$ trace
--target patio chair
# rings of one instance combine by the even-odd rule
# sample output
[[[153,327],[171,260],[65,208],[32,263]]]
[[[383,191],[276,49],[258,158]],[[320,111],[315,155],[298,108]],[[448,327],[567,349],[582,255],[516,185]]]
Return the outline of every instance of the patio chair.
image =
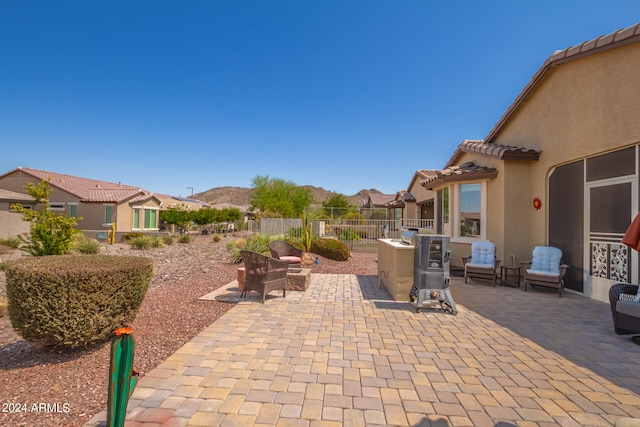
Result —
[[[240,297],[246,297],[246,292],[253,290],[261,293],[263,304],[265,301],[266,295],[273,290],[283,289],[283,297],[286,297],[287,274],[289,263],[288,261],[278,260],[260,253],[249,251],[241,251],[242,260],[245,266],[245,281],[243,291]]]
[[[274,240],[269,243],[269,247],[271,252],[271,256],[276,259],[287,260],[292,265],[300,266],[302,260],[303,250],[298,248],[292,244],[288,242],[281,240]]]
[[[638,286],[624,283],[620,283],[612,285],[609,291],[610,308],[612,313],[615,333],[619,335],[640,334],[640,302],[637,298]],[[634,342],[640,343],[638,340],[634,339]]]
[[[562,251],[558,248],[546,246],[536,246],[532,252],[532,261],[521,261],[521,276],[523,277],[525,293],[528,285],[546,287],[558,289],[560,298],[562,296],[564,288],[564,283],[563,278],[569,266],[561,263],[562,255]]]
[[[497,271],[501,261],[502,260],[496,259],[496,246],[491,242],[473,242],[471,248],[471,256],[467,257],[462,257],[465,269],[465,283],[468,283],[468,278],[488,280],[493,282],[494,288],[497,283]]]

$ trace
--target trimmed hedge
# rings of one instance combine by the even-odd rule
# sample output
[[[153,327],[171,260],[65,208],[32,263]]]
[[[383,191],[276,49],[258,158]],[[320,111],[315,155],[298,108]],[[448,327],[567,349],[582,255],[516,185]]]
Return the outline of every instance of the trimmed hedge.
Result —
[[[311,246],[311,252],[315,253],[329,259],[339,261],[346,261],[350,256],[349,248],[342,242],[338,240],[326,238],[313,239]]]
[[[15,331],[25,339],[41,346],[75,348],[88,346],[103,341],[112,334],[114,330],[134,320],[148,289],[153,273],[153,265],[151,259],[129,256],[88,255],[63,255],[27,258],[5,263],[9,318]]]

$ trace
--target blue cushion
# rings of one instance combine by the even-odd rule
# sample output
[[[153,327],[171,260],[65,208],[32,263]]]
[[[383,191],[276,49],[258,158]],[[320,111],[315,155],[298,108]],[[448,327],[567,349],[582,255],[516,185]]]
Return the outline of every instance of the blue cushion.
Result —
[[[496,249],[494,244],[491,242],[473,242],[471,249],[471,263],[475,266],[494,266],[495,254]]]
[[[562,252],[559,248],[544,246],[536,246],[533,251],[533,257],[531,267],[529,271],[533,273],[540,272],[541,274],[554,275],[560,275],[560,265],[562,257]]]

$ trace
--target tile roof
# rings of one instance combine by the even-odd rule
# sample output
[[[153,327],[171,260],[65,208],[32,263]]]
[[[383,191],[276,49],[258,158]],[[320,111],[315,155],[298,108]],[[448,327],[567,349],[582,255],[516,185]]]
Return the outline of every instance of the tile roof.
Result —
[[[38,179],[43,180],[49,180],[52,185],[74,195],[85,202],[119,203],[131,198],[144,196],[148,198],[153,196],[153,194],[143,189],[137,187],[78,177],[28,168],[21,167],[17,169]]]
[[[631,26],[597,38],[565,49],[556,51],[549,57],[544,62],[542,66],[534,75],[530,81],[524,88],[486,137],[484,141],[488,143],[494,139],[506,123],[530,93],[545,76],[551,68],[569,61],[580,58],[640,41],[640,23]]]
[[[404,207],[406,202],[415,202],[416,198],[407,190],[399,190],[396,195],[394,200],[389,202],[384,206],[389,207]]]
[[[35,202],[32,196],[25,194],[15,192],[3,189],[0,189],[0,200],[15,202]]]
[[[477,153],[486,156],[500,159],[501,160],[538,160],[540,155],[540,150],[529,149],[522,147],[504,145],[488,143],[480,140],[464,140],[458,147],[447,163],[445,167],[449,167],[453,165],[461,152]]]
[[[372,193],[368,194],[372,205],[381,206],[383,206],[388,203],[394,200],[395,198],[395,194]]]
[[[421,182],[421,185],[428,189],[430,189],[443,183],[450,182],[456,182],[472,180],[493,178],[497,176],[498,172],[496,168],[492,167],[482,166],[477,165],[473,162],[467,162],[462,164],[448,167],[438,172],[436,177],[427,179]]]

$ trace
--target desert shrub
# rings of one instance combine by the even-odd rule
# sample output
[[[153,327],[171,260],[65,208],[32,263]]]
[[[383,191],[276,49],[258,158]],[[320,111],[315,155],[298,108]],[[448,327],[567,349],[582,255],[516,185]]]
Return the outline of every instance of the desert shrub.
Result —
[[[231,263],[238,263],[242,262],[242,259],[240,251],[245,250],[253,251],[267,255],[270,255],[269,243],[270,239],[269,236],[259,234],[255,234],[245,239],[238,239],[227,244],[227,248],[230,252]]]
[[[212,239],[213,241],[213,242],[217,243],[221,241],[221,237],[218,235],[214,235]]]
[[[136,237],[132,237],[128,239],[128,243],[131,247],[135,249],[142,250],[148,249],[152,247],[152,241],[150,237],[145,235],[141,235]]]
[[[41,346],[75,348],[88,346],[105,340],[115,329],[133,321],[148,289],[153,271],[153,265],[150,259],[135,256],[81,255],[66,255],[28,258],[6,263],[7,294],[9,319],[15,331],[25,339]]]
[[[4,296],[0,296],[0,318],[2,318],[6,316],[7,314],[7,301],[5,297]]]
[[[148,236],[149,241],[152,248],[156,248],[165,246],[164,242],[162,238],[158,236]]]
[[[42,209],[38,210],[27,208],[18,203],[11,206],[15,211],[21,215],[23,220],[30,222],[30,230],[28,234],[17,236],[21,243],[20,249],[33,256],[60,255],[67,253],[72,246],[79,231],[76,227],[77,223],[81,218],[70,217],[52,212],[49,208],[49,197],[53,191],[48,180],[41,180],[39,184],[28,183],[25,188],[27,193],[33,197],[36,202],[42,205]]]
[[[146,236],[142,233],[136,232],[130,232],[132,233],[128,233],[123,236],[125,240],[126,241],[128,242],[129,240]]]
[[[319,239],[314,239],[311,245],[311,252],[315,253],[331,260],[346,261],[350,256],[349,248],[342,242],[338,240],[325,238],[317,238]]]
[[[178,241],[180,243],[187,244],[191,242],[193,240],[191,236],[187,234],[183,234],[179,236]]]
[[[174,242],[174,238],[170,235],[166,235],[162,236],[162,242],[166,245],[172,245]]]
[[[98,254],[101,246],[99,242],[95,240],[86,238],[84,235],[80,235],[75,242],[74,247],[76,251],[82,254]]]
[[[17,237],[11,237],[7,238],[0,238],[0,245],[3,245],[13,249],[17,249],[20,245],[21,244],[21,240]]]

